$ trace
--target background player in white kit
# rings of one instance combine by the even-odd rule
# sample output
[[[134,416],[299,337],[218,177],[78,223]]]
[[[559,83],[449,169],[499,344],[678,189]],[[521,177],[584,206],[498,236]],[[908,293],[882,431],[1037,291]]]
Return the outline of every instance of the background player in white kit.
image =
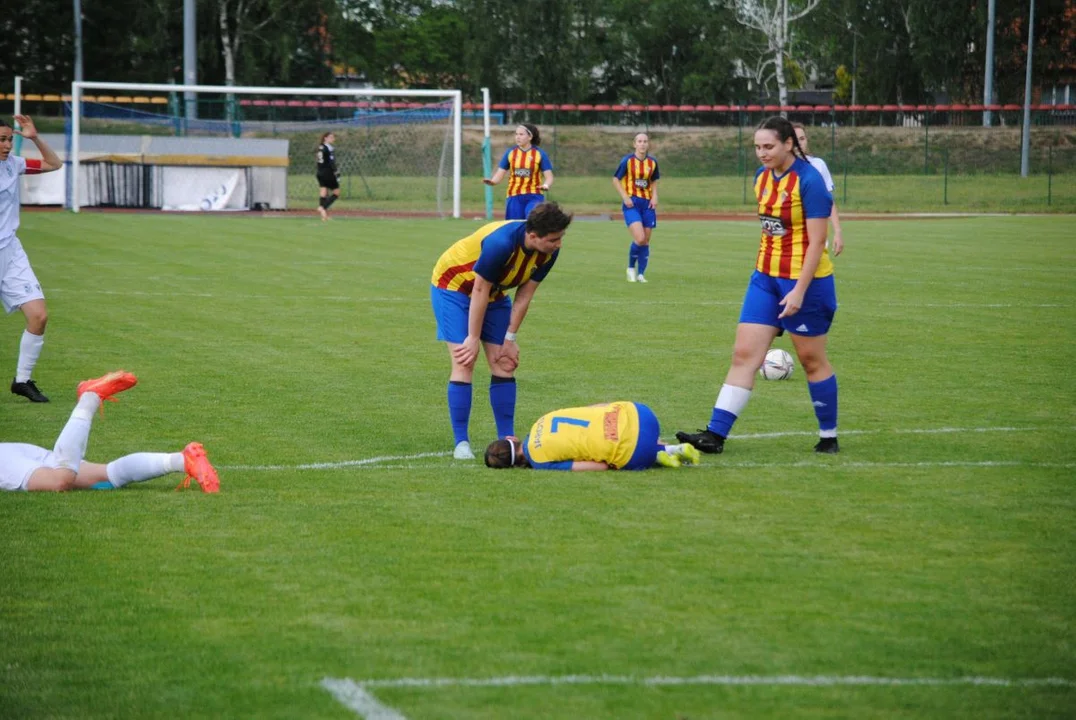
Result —
[[[832,195],[835,188],[835,184],[827,165],[823,159],[810,153],[804,125],[800,123],[793,123],[794,130],[801,148],[807,155],[807,159],[821,175],[824,181],[826,188]],[[837,207],[834,200],[829,220],[833,227],[833,233],[831,245],[826,245],[832,248],[834,256],[840,255],[843,249],[843,239]]]
[[[219,492],[219,478],[200,443],[191,442],[180,453],[151,453],[143,452],[126,455],[107,464],[91,463],[83,460],[94,414],[105,400],[114,400],[114,395],[129,389],[137,383],[137,378],[129,372],[115,371],[99,378],[84,381],[78,385],[78,403],[56,441],[52,450],[25,443],[0,443],[0,490],[61,491],[76,489],[110,489],[176,472],[186,472],[187,476],[181,485],[187,487],[193,478],[205,493]]]
[[[16,233],[20,220],[20,175],[55,171],[62,167],[62,161],[40,137],[30,117],[16,114],[15,119],[21,129],[16,131],[6,122],[0,119],[0,299],[6,314],[20,308],[26,319],[26,328],[21,338],[16,372],[10,391],[34,402],[48,402],[48,398],[39,390],[32,378],[32,372],[41,353],[48,316],[44,295]],[[33,142],[42,156],[42,160],[28,159],[11,155],[15,133]]]

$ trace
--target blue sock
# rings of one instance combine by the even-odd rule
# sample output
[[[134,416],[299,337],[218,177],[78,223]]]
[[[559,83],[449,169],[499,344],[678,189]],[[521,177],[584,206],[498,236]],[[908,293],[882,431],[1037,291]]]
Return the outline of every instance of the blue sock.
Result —
[[[472,384],[458,381],[449,381],[447,393],[448,397],[449,413],[456,444],[468,440],[468,430],[472,401]]]
[[[707,429],[716,434],[726,438],[728,437],[732,427],[737,418],[736,415],[726,410],[720,409],[715,407],[712,412],[712,416],[710,421],[707,426]]]
[[[489,391],[490,401],[497,429],[498,437],[502,439],[510,435],[514,435],[514,417],[517,395],[516,378],[507,378],[492,376]]]
[[[649,245],[639,247],[638,270],[638,275],[644,275],[648,264],[650,249]]]
[[[838,385],[836,376],[833,375],[826,379],[818,382],[808,382],[809,391],[821,432],[829,431],[834,437],[837,426],[838,412]]]
[[[639,255],[640,246],[634,242],[630,243],[629,256],[628,268],[632,268],[636,265]]]

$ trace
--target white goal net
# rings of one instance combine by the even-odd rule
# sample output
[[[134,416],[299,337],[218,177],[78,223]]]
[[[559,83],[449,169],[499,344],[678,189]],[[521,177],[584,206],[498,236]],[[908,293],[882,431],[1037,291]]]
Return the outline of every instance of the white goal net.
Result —
[[[67,114],[65,151],[68,162],[65,204],[75,211],[88,206],[135,207],[186,210],[265,209],[314,209],[318,206],[317,151],[322,135],[332,131],[340,192],[338,209],[460,217],[460,201],[462,96],[458,90],[406,90],[242,87],[94,82],[74,82]]]

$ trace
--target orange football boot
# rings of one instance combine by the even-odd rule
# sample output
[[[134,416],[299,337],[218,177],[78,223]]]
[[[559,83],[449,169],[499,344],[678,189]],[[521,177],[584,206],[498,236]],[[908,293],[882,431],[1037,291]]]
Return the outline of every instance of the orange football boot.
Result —
[[[77,387],[77,397],[81,398],[84,393],[91,392],[98,395],[102,401],[101,414],[103,418],[103,401],[117,402],[114,395],[127,390],[137,384],[137,378],[134,374],[121,370],[111,372],[99,378],[82,381]]]
[[[186,477],[176,488],[188,488],[193,478],[205,493],[219,493],[220,485],[218,474],[210,462],[201,443],[193,442],[184,447],[183,454]]]

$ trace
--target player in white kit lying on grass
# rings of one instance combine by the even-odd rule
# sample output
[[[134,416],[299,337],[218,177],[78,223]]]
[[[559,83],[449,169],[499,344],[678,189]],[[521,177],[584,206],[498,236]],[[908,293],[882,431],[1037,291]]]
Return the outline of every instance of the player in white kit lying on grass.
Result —
[[[78,385],[78,402],[52,450],[25,443],[0,443],[0,490],[61,491],[76,489],[108,489],[148,480],[171,473],[186,472],[186,477],[180,486],[189,487],[190,480],[194,479],[205,493],[219,492],[219,479],[201,444],[193,441],[178,453],[136,453],[124,456],[106,464],[83,461],[94,414],[105,400],[115,401],[114,395],[129,389],[137,383],[137,378],[129,372],[115,371],[99,378],[85,381]]]

